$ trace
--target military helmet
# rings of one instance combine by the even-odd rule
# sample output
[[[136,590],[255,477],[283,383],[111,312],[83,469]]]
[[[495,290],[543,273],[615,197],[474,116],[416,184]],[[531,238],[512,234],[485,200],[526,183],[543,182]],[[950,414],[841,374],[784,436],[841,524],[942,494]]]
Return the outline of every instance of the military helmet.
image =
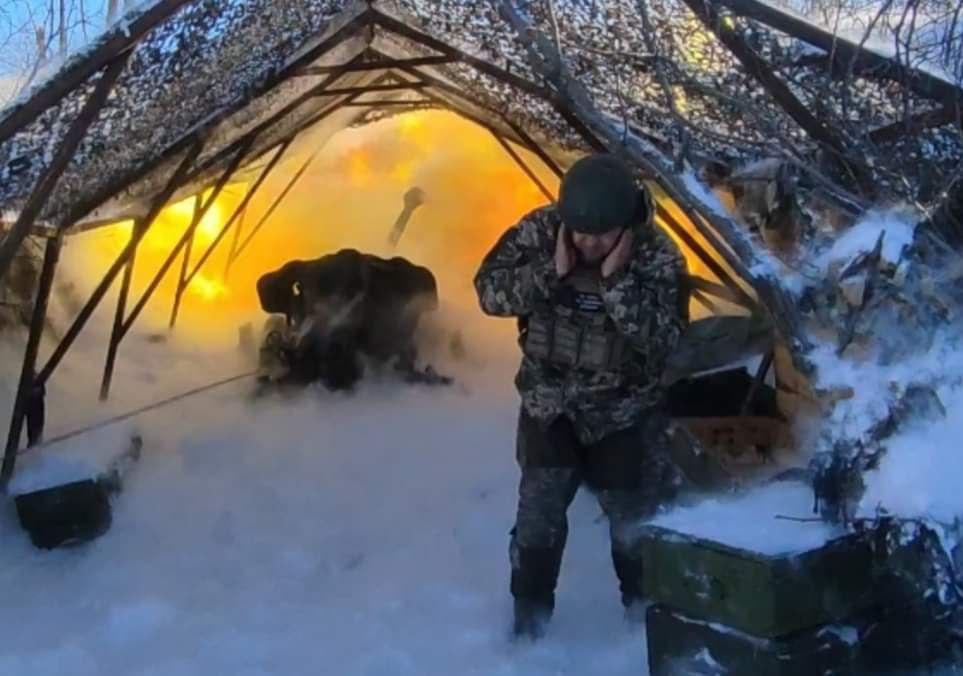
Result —
[[[607,154],[596,154],[581,158],[570,167],[562,179],[558,201],[558,210],[564,224],[574,232],[596,235],[648,221],[651,216],[651,201],[645,188],[639,188],[629,167],[617,157]]]

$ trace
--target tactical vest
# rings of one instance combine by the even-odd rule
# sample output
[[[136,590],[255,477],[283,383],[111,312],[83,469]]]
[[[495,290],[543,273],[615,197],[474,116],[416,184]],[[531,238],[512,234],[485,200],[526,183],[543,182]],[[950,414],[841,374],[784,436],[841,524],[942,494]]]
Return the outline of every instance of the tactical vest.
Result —
[[[523,351],[530,357],[564,367],[598,371],[616,370],[620,367],[625,351],[625,341],[606,311],[602,296],[601,280],[598,270],[576,268],[564,281],[547,306],[528,318],[526,331],[523,337]]]

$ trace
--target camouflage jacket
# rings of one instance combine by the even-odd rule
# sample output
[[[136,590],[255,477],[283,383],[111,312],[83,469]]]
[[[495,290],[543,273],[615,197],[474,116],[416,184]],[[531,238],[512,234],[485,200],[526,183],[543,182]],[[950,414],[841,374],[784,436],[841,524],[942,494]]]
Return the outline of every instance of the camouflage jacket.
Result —
[[[572,420],[581,443],[589,444],[640,421],[646,410],[661,403],[665,392],[660,382],[666,359],[675,346],[685,325],[687,313],[680,288],[680,275],[685,272],[685,261],[674,243],[655,227],[636,237],[632,259],[623,270],[601,281],[600,293],[606,313],[629,349],[617,369],[590,371],[567,368],[525,354],[515,381],[527,413],[547,423],[561,414]],[[524,344],[527,319],[557,312],[551,298],[565,281],[558,278],[554,265],[555,238],[561,221],[553,205],[530,212],[505,233],[485,258],[474,280],[483,312],[493,316],[518,317],[521,331],[520,343]]]

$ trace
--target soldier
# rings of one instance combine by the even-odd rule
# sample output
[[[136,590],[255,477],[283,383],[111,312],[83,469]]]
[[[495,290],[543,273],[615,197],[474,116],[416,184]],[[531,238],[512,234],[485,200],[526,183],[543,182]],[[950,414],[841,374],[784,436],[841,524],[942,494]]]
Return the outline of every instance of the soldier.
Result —
[[[558,203],[533,211],[505,233],[485,258],[474,280],[483,311],[489,315],[518,317],[523,358],[515,382],[522,399],[516,450],[521,472],[517,516],[510,543],[511,591],[514,598],[514,636],[532,638],[540,636],[554,608],[554,593],[567,533],[566,511],[583,481],[595,492],[610,524],[612,558],[628,617],[640,609],[642,570],[634,534],[635,526],[674,494],[678,475],[668,456],[667,419],[662,410],[663,394],[660,379],[666,359],[677,343],[688,316],[680,284],[685,262],[675,245],[653,225],[653,202],[647,190],[638,186],[629,168],[612,155],[593,155],[577,161],[562,179]]]

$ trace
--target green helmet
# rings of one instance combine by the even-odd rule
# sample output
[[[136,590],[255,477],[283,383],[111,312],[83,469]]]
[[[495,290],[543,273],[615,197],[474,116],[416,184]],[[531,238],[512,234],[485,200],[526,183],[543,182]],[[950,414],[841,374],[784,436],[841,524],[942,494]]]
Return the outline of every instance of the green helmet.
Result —
[[[564,224],[574,232],[595,235],[631,226],[648,219],[648,203],[644,188],[640,190],[629,167],[615,156],[606,154],[584,156],[571,166],[562,179],[558,201],[558,210]]]

